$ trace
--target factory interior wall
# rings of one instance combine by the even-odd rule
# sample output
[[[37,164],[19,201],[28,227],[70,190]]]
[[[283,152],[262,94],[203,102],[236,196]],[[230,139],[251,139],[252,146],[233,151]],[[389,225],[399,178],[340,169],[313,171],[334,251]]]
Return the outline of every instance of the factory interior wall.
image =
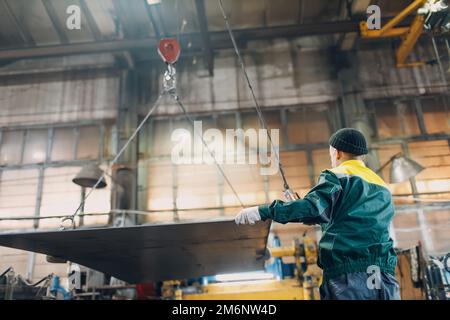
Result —
[[[115,133],[114,124],[117,111],[119,78],[111,76],[96,75],[92,70],[88,78],[79,79],[72,77],[70,73],[40,82],[22,82],[6,80],[1,81],[0,92],[1,107],[0,118],[0,163],[2,167],[0,174],[0,219],[38,216],[45,217],[34,224],[32,220],[0,220],[0,231],[22,230],[37,228],[55,229],[59,227],[61,216],[73,213],[80,202],[81,188],[72,183],[72,179],[85,163],[101,161],[111,158]],[[68,267],[64,264],[50,264],[45,261],[45,255],[38,254],[34,257],[24,251],[0,247],[0,271],[12,265],[15,271],[24,276],[30,272],[30,262],[34,261],[33,280],[38,280],[52,272],[65,278]],[[95,192],[85,208],[85,212],[108,213],[110,209],[110,187]],[[103,225],[107,223],[108,215],[84,217],[84,225]],[[57,59],[54,67],[58,66]]]
[[[337,73],[349,63],[343,55],[330,48],[332,41],[330,37],[326,36],[320,38],[310,37],[288,40],[250,41],[242,53],[252,85],[260,105],[268,108],[272,107],[327,103],[338,100],[341,95],[341,87],[337,80]],[[206,112],[230,110],[253,109],[253,102],[233,50],[221,50],[215,54],[214,77],[209,77],[206,69],[201,61],[186,58],[177,67],[178,76],[177,83],[179,93],[190,112]],[[379,44],[376,48],[363,47],[356,51],[358,66],[359,89],[364,99],[376,99],[394,97],[441,94],[447,93],[437,65],[428,65],[422,68],[395,68],[395,51],[392,46]],[[151,66],[152,94],[148,97],[156,97],[162,86],[162,66],[158,64]],[[420,42],[412,56],[425,60],[434,59],[435,55],[429,42]],[[167,100],[155,113],[160,115],[179,114],[179,107]],[[439,45],[441,52],[446,52],[445,43]],[[147,106],[143,104],[143,114]],[[446,81],[450,80],[448,72]]]
[[[70,181],[82,165],[88,162],[110,160],[115,152],[113,141],[117,135],[115,125],[119,95],[119,77],[92,77],[88,80],[71,80],[70,74],[61,80],[22,84],[0,83],[0,98],[2,105],[0,112],[1,133],[0,160],[3,166],[0,172],[0,217],[34,216],[53,216],[73,213],[80,199],[80,189]],[[280,128],[281,160],[292,188],[303,197],[323,169],[329,167],[327,140],[330,134],[342,124],[336,115],[346,107],[340,105],[340,89],[333,60],[337,58],[326,46],[311,39],[250,42],[244,54],[250,77],[255,80],[256,94],[271,128]],[[425,199],[448,198],[450,189],[449,115],[437,66],[427,66],[427,72],[421,69],[395,69],[390,48],[358,51],[361,90],[372,125],[380,164],[384,163],[397,152],[407,149],[412,158],[427,168],[414,181],[418,193],[433,193],[420,196]],[[170,161],[170,133],[177,128],[191,129],[175,105],[165,102],[157,109],[157,115],[148,122],[139,136],[139,210],[157,211],[148,215],[147,222],[172,220],[176,217],[183,220],[235,215],[239,209],[236,199],[214,166],[205,164],[175,165]],[[239,71],[233,52],[225,50],[216,53],[214,77],[208,77],[202,64],[186,60],[178,66],[180,96],[190,112],[203,122],[203,128],[233,129],[240,127],[244,129],[259,127],[248,90]],[[399,212],[393,221],[399,247],[409,247],[421,239],[431,253],[448,252],[450,209],[418,209],[411,196],[396,200],[398,205],[413,204],[412,210]],[[280,180],[277,175],[260,176],[259,165],[224,165],[224,169],[246,205],[266,203],[282,197]],[[0,248],[0,271],[12,264],[18,273],[26,274],[29,267],[29,255],[22,251]],[[145,112],[159,91],[161,68],[156,66],[145,71],[148,82],[141,85],[147,92],[141,95],[141,113]],[[110,208],[110,188],[96,191],[86,204],[86,213],[107,213]],[[315,229],[298,224],[284,226],[275,224],[273,230],[286,245],[306,232],[315,233]],[[37,255],[33,275],[35,281],[51,272],[66,276],[66,265],[48,265],[43,255]],[[34,227],[30,220],[0,220],[0,230],[15,230]],[[394,195],[411,195],[413,191],[411,182],[389,186]],[[85,217],[85,225],[106,224],[107,215]],[[60,218],[40,220],[38,228],[58,228]],[[428,142],[421,131],[419,119],[425,123],[426,135],[443,136]],[[419,46],[417,54],[425,57],[433,55],[428,46]],[[388,179],[389,165],[381,174]],[[422,113],[417,112],[417,100],[421,107]]]

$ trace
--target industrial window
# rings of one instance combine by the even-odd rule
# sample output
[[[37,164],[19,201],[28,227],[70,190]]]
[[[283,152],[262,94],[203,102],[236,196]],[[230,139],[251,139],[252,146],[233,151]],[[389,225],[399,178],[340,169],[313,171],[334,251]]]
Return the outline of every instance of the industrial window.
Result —
[[[54,128],[54,134],[51,158],[52,161],[62,161],[73,160],[73,153],[75,141],[75,133],[74,128]]]
[[[177,196],[176,202],[179,209],[186,209],[210,207],[215,207],[219,205],[219,199],[217,189],[217,174],[215,165],[194,164],[192,165],[180,165],[176,166]],[[191,183],[195,181],[195,186]]]
[[[171,162],[161,160],[153,162],[148,165],[147,178],[147,185],[146,189],[147,193],[147,209],[157,211],[172,210],[174,206],[173,173],[173,170]],[[153,213],[147,217],[148,221],[156,222],[157,221],[169,221],[173,219],[173,212],[166,212],[161,214]]]
[[[314,167],[314,180],[316,184],[322,171],[331,167],[331,162],[329,152],[329,148],[325,148],[327,149],[321,149],[313,150],[312,152],[312,156]]]
[[[0,187],[0,218],[11,217],[33,217],[35,214],[36,197],[39,173],[37,169],[25,169],[21,170],[5,170],[1,172]],[[33,220],[2,220],[0,223],[0,229],[27,229],[33,227]]]
[[[202,137],[206,138],[205,141],[208,145],[211,152],[214,152],[214,148],[213,145],[215,141],[204,136],[204,133],[209,129],[216,129],[216,124],[214,120],[211,116],[202,116],[197,118],[196,116],[195,121],[201,123],[201,132],[199,132],[202,136]],[[192,130],[192,124],[185,122],[181,122],[189,127],[189,131],[192,131],[192,139],[193,143],[192,147],[201,148],[203,154],[198,154],[195,152],[193,152],[193,155],[196,160],[204,163],[203,160],[209,158],[210,154],[208,150],[203,146],[203,142],[201,138],[198,133],[194,133]],[[220,158],[220,153],[216,155]],[[204,168],[208,171],[208,166]],[[192,149],[193,151],[197,149]],[[172,142],[172,146],[174,145]]]
[[[302,151],[290,151],[288,152],[282,152],[280,156],[284,171],[291,188],[303,197],[311,186],[308,174],[308,166],[306,152]],[[282,188],[282,181],[278,171],[277,174],[269,176],[269,184],[270,188],[269,195],[269,201],[276,199],[283,199]]]
[[[445,254],[449,252],[450,248],[450,210],[437,210],[435,211],[425,211],[426,218],[428,230],[430,233],[433,249],[436,254]]]
[[[16,165],[21,163],[22,153],[22,148],[24,137],[24,131],[3,131],[1,137],[0,161],[0,165],[4,166],[7,165]]]
[[[302,144],[328,142],[330,134],[330,130],[327,119],[328,107],[321,105],[319,106],[312,106],[299,109],[289,109],[287,113],[288,131],[288,135],[289,143],[294,144]]]
[[[176,142],[171,142],[171,136],[173,131],[177,129],[186,129],[190,133],[190,137],[185,137],[190,140],[192,144],[193,133],[192,135],[192,125],[185,120],[157,120],[153,122],[152,135],[153,138],[151,143],[152,147],[151,157],[164,156],[170,156],[172,148]]]
[[[416,211],[398,213],[394,218],[393,223],[395,231],[395,235],[397,243],[397,247],[403,249],[410,248],[417,245],[418,241],[423,241],[423,239],[418,220]]]
[[[413,210],[411,211],[404,211],[397,213],[393,220],[398,249],[399,248],[405,249],[415,246],[420,240],[429,254],[446,254],[450,248],[450,210]]]
[[[111,212],[111,190],[112,182],[109,176],[104,177],[107,184],[106,188],[98,189],[91,193],[91,194],[85,203],[84,212],[88,214],[92,213],[96,215],[90,215],[83,217],[83,225],[107,225],[109,217],[107,213]],[[78,189],[76,194],[79,194],[81,188],[73,183],[72,180],[74,176],[70,176],[69,179],[71,183],[75,185]],[[106,166],[99,166],[102,170],[106,171]],[[78,206],[81,199],[81,196],[78,201],[77,206]],[[71,212],[74,212],[76,208],[71,210]],[[86,192],[89,192],[89,188]]]
[[[450,131],[450,106],[447,105],[450,101],[445,102],[444,97],[434,97],[432,98],[426,98],[422,99],[422,107],[424,118],[425,123],[427,130],[427,132],[431,134],[436,133],[442,133]]]
[[[81,187],[73,183],[72,180],[82,167],[62,167],[60,168],[49,168],[45,170],[42,201],[40,213],[41,217],[47,217],[73,214],[80,203],[81,199]],[[93,192],[87,200],[85,204],[85,213],[108,213],[110,210],[110,189],[108,187],[104,189],[98,189]],[[40,228],[57,228],[60,224],[60,217],[53,219],[42,219],[40,222]],[[106,223],[107,219],[107,215],[95,217],[84,217],[84,224],[97,224]],[[112,184],[107,180],[108,186]]]
[[[99,158],[100,136],[100,131],[98,126],[84,126],[79,128],[79,138],[77,148],[77,159],[81,160],[86,159],[95,159]]]
[[[447,140],[441,140],[437,141],[432,141],[414,142],[408,144],[411,158],[426,168],[415,177],[417,188],[419,193],[429,193],[428,197],[435,198],[439,198],[439,197],[447,199],[450,197],[450,148]]]
[[[242,113],[241,115],[242,125],[242,129],[244,130],[253,129],[257,130],[260,126],[260,123],[258,118],[255,113],[251,112],[253,113]]]
[[[113,130],[113,126],[112,122],[107,124],[102,127],[104,128],[100,128],[101,136],[100,138],[103,139],[103,150],[101,150],[101,159],[107,159],[114,155],[113,153],[112,146],[112,139],[113,135],[112,134]]]
[[[284,145],[282,127],[283,129],[283,126],[281,122],[281,115],[279,110],[275,110],[277,111],[269,111],[263,112],[265,120],[266,120],[268,129],[270,134],[272,132],[269,130],[278,129],[279,131],[279,141],[273,141],[275,145],[278,142],[279,147],[283,147]]]
[[[255,205],[267,202],[266,201],[266,197],[264,189],[264,176],[261,174],[259,165],[250,165],[246,164],[238,165],[227,164],[223,165],[224,171],[242,201],[246,205]],[[223,206],[236,206],[239,210],[240,205],[236,197],[227,183],[223,180]]]
[[[23,164],[36,163],[41,163],[45,162],[46,158],[47,151],[48,133],[48,129],[41,129],[39,130],[28,130],[26,134],[26,138],[23,159]]]
[[[74,213],[80,201],[81,193],[81,188],[71,181],[82,167],[64,167],[62,168],[49,168],[45,170],[44,177],[43,193],[40,214],[43,217],[56,216]],[[40,219],[39,228],[57,228],[60,223],[60,218],[53,219]]]
[[[385,138],[415,135],[419,135],[420,131],[416,114],[413,100],[403,101],[384,100],[374,102],[374,110],[376,119],[378,135],[379,138]]]
[[[222,114],[218,116],[216,121],[217,125],[217,128],[223,132],[224,134],[226,129],[235,129],[236,127],[236,116],[233,112],[233,114]]]

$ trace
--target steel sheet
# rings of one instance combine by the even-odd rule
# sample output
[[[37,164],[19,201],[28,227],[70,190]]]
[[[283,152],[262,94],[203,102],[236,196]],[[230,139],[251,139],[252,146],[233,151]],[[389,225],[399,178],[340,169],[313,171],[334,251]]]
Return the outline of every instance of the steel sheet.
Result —
[[[13,248],[36,252],[62,258],[105,273],[130,283],[141,283],[159,280],[182,279],[225,273],[249,271],[263,269],[264,260],[262,256],[265,249],[270,226],[270,222],[259,223],[253,226],[238,226],[231,220],[206,221],[191,223],[170,223],[111,228],[81,229],[57,231],[18,232],[0,234],[0,245]]]

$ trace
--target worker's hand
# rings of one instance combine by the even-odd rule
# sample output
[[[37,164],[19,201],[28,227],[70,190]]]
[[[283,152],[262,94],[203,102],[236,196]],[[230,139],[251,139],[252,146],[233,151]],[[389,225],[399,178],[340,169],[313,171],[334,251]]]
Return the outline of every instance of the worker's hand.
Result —
[[[252,225],[256,222],[261,220],[261,216],[260,216],[258,207],[256,205],[255,207],[251,207],[247,208],[241,210],[237,216],[235,218],[235,223],[239,225],[240,224],[248,224]]]

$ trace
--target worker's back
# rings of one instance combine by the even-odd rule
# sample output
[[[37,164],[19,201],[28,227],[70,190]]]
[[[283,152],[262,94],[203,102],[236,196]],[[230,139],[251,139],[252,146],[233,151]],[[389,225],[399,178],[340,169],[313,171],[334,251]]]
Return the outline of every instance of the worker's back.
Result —
[[[331,278],[345,273],[358,272],[367,272],[367,268],[374,265],[379,267],[384,272],[395,273],[396,257],[392,241],[389,236],[389,226],[394,214],[394,208],[391,194],[383,180],[371,170],[365,166],[363,162],[358,160],[350,160],[333,169],[324,171],[321,175],[335,175],[342,187],[332,209],[329,222],[322,224],[323,234],[319,246],[319,264],[324,270],[324,275]]]
[[[323,171],[319,177],[318,182],[303,198],[291,201],[275,200],[271,203],[243,209],[235,218],[236,224],[253,224],[258,221],[270,219],[280,223],[298,222],[306,224],[321,224],[323,233],[319,246],[318,265],[324,270],[323,279],[320,289],[321,299],[399,299],[399,285],[395,278],[396,256],[392,241],[389,236],[389,227],[394,214],[394,208],[391,195],[385,183],[359,159],[368,152],[367,142],[361,132],[352,128],[342,128],[329,137],[331,165],[342,163],[333,169]],[[343,162],[344,159],[354,159]],[[375,279],[375,283],[370,282]]]

